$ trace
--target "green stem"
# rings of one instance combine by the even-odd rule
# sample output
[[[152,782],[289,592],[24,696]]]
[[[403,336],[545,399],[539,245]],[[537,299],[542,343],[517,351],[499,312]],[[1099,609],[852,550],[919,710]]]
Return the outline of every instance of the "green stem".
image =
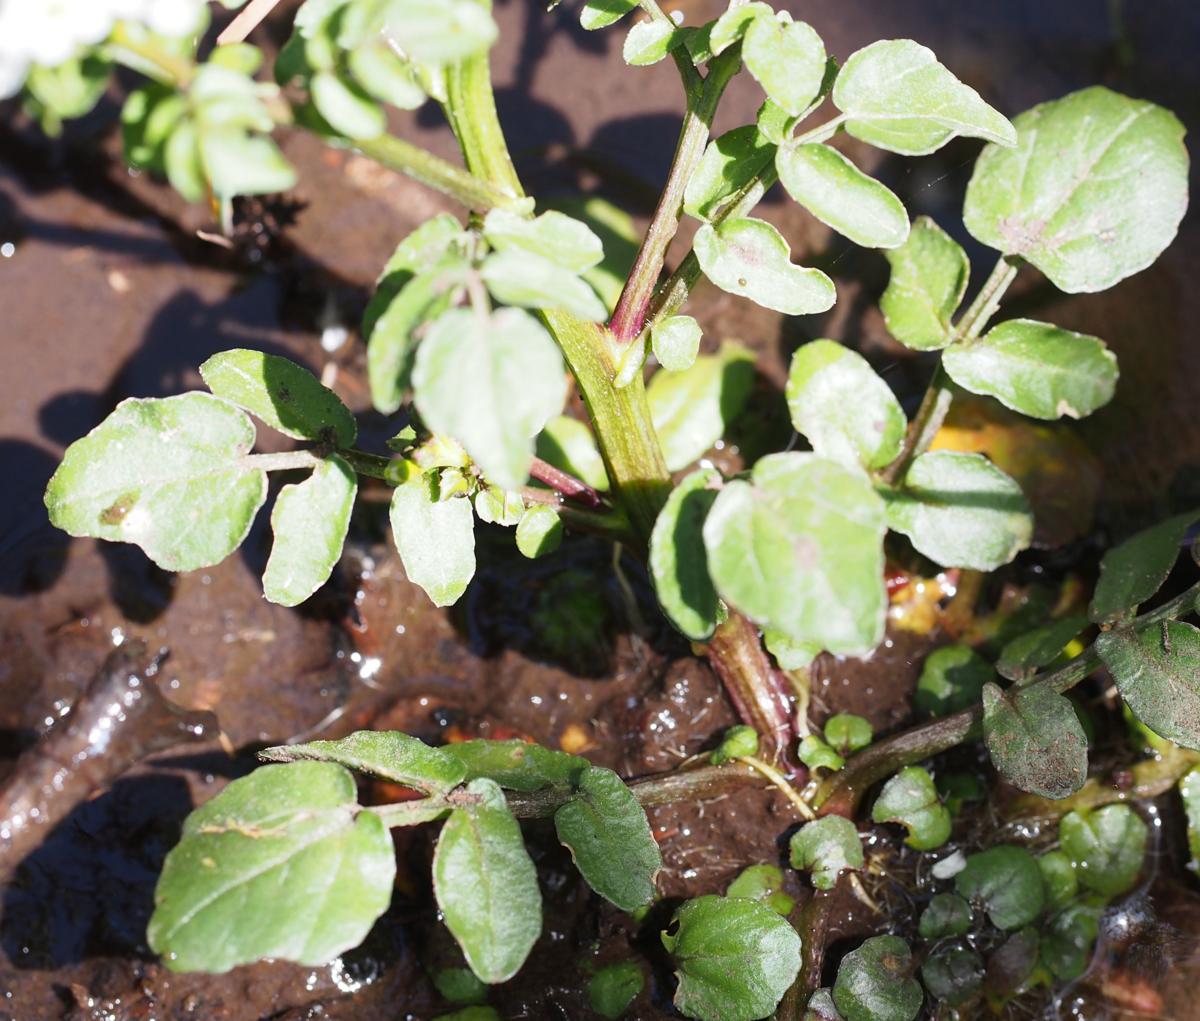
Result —
[[[678,231],[686,187],[703,156],[710,134],[713,116],[726,87],[740,67],[740,53],[732,49],[714,61],[698,95],[688,92],[686,113],[666,185],[610,322],[610,329],[617,344],[626,344],[634,339],[641,330],[671,243]]]
[[[189,58],[180,56],[163,49],[145,30],[136,28],[125,22],[117,22],[109,39],[111,56],[120,63],[156,79],[163,83],[186,89],[194,77],[196,66]],[[126,55],[133,56],[133,60],[124,59]]]
[[[444,106],[471,173],[510,198],[522,197],[524,192],[512,161],[496,110],[488,55],[484,53],[464,60],[446,69],[447,100]]]
[[[369,140],[355,140],[354,145],[361,152],[382,165],[406,175],[432,188],[457,200],[474,211],[482,212],[511,203],[514,195],[421,148],[387,134]]]

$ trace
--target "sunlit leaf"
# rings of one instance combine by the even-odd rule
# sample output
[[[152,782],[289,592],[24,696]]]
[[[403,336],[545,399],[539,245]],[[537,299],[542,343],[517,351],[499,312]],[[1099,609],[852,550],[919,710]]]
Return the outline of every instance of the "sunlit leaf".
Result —
[[[394,849],[386,828],[377,815],[358,811],[355,780],[343,767],[330,763],[304,762],[264,767],[235,781],[186,818],[180,843],[167,855],[155,893],[155,911],[146,932],[149,944],[172,970],[222,972],[266,957],[314,965],[323,965],[360,943],[390,902],[395,871]]]
[[[401,109],[414,110],[422,106],[428,97],[420,83],[414,67],[395,52],[383,37],[379,36],[356,46],[347,56],[348,66],[357,83],[376,99]]]
[[[793,21],[790,14],[783,10],[773,17],[762,15],[754,18],[746,29],[742,45],[742,55],[746,68],[760,84],[768,97],[791,115],[802,114],[819,94],[825,71],[826,59],[824,45],[815,31],[806,23]]]
[[[1008,562],[1031,543],[1033,524],[1028,502],[1017,483],[981,455],[937,451],[918,456],[913,462],[900,489],[886,493],[888,526],[906,535],[918,551],[943,566],[989,571]]]
[[[1064,292],[1097,292],[1150,265],[1173,239],[1187,205],[1188,163],[1182,123],[1166,109],[1096,86],[1038,106],[1017,117],[1018,143],[1015,149],[988,147],[980,157],[967,192],[964,219],[969,232],[984,244],[1032,263]]]
[[[905,345],[916,350],[931,350],[945,348],[951,339],[951,319],[962,301],[969,278],[969,262],[964,250],[929,217],[919,217],[913,224],[908,238],[903,245],[885,253],[891,267],[890,281],[879,302],[890,333]]]
[[[1059,831],[1060,847],[1073,861],[1080,885],[1108,897],[1116,896],[1132,888],[1142,868],[1148,839],[1148,827],[1132,807],[1124,804],[1111,804],[1089,812],[1070,812],[1060,820]]]
[[[357,490],[357,478],[353,469],[338,455],[329,455],[303,483],[285,486],[277,499],[271,518],[274,543],[263,576],[264,593],[271,602],[286,606],[295,606],[307,599],[328,580],[341,555]]]
[[[1042,910],[1045,897],[1040,870],[1035,859],[1024,848],[1002,844],[969,856],[965,867],[955,876],[955,889],[959,895],[983,908],[994,925],[1003,930],[1018,929],[1036,919]]]
[[[1039,686],[1005,692],[990,682],[983,689],[983,722],[985,742],[994,764],[1006,781],[1023,791],[1054,799],[1065,798],[1079,789],[1087,778],[1087,738],[1070,701],[1052,690]]]
[[[1078,892],[1079,884],[1075,865],[1070,856],[1064,850],[1051,850],[1039,856],[1037,862],[1042,875],[1046,896],[1047,908],[1052,911],[1060,909],[1072,900]]]
[[[623,56],[626,63],[632,66],[648,66],[664,59],[679,39],[674,23],[657,19],[648,19],[635,24],[628,33],[623,48]]]
[[[483,232],[489,243],[500,252],[515,249],[534,253],[576,274],[582,273],[600,263],[604,256],[602,242],[586,224],[555,210],[548,211],[533,219],[528,218],[510,210],[498,208],[489,212],[483,223]]]
[[[253,423],[243,412],[223,400],[200,392],[162,399],[128,399],[87,435],[71,444],[46,489],[45,500],[51,523],[72,535],[135,543],[160,567],[174,571],[192,570],[219,563],[242,543],[267,493],[266,473],[242,462],[256,440]]]
[[[523,964],[542,928],[541,895],[538,887],[536,870],[526,850],[520,828],[498,786],[487,778],[470,781],[465,792],[475,800],[454,810],[442,829],[435,851],[433,866],[435,895],[446,925],[459,943],[473,972],[483,981],[494,984],[510,979]]]
[[[950,814],[941,802],[930,774],[920,767],[910,766],[902,769],[885,784],[872,808],[872,819],[877,823],[899,823],[908,830],[906,844],[918,850],[931,850],[944,844],[949,837],[951,829]]]
[[[710,35],[710,47],[713,55],[718,55],[743,38],[750,25],[761,17],[774,18],[774,12],[769,4],[762,2],[752,2],[729,8],[714,22]]]
[[[784,878],[782,870],[778,866],[768,863],[760,863],[746,867],[729,885],[726,890],[726,897],[743,898],[760,901],[782,916],[787,917],[795,907],[795,900],[784,891]]]
[[[474,518],[470,501],[464,495],[437,502],[430,497],[428,485],[419,478],[395,488],[392,497],[390,511],[390,525],[407,577],[423,589],[436,606],[452,605],[462,594],[475,572]]]
[[[517,309],[501,309],[484,318],[469,309],[451,309],[433,324],[418,350],[413,379],[416,404],[426,424],[435,432],[447,434],[460,441],[491,482],[508,489],[517,489],[527,481],[535,436],[551,418],[560,412],[566,397],[566,380],[558,348],[542,326],[527,313]]]
[[[681,632],[696,641],[710,637],[721,619],[721,604],[709,575],[702,531],[705,518],[717,497],[720,475],[715,470],[705,469],[691,473],[674,488],[655,523],[650,542],[649,566],[657,597],[665,613]]]
[[[892,391],[860,354],[834,341],[821,339],[801,346],[793,356],[786,389],[786,395],[794,427],[807,438],[817,454],[843,464],[873,468],[883,467],[892,461],[900,451],[908,421]]]
[[[797,753],[801,762],[811,770],[826,769],[833,771],[841,770],[845,765],[845,759],[833,749],[823,738],[812,733],[802,738],[798,746]]]
[[[767,139],[756,125],[747,125],[733,129],[710,142],[696,169],[688,180],[685,192],[684,211],[699,219],[710,220],[730,199],[752,183],[757,176],[769,165],[776,152],[776,146]]]
[[[238,195],[268,194],[290,190],[296,183],[296,173],[275,143],[269,138],[251,135],[236,129],[213,128],[204,132],[199,141],[204,171],[214,194],[225,199]]]
[[[638,7],[638,0],[587,0],[580,14],[580,22],[582,27],[587,30],[596,30],[611,25]]]
[[[1157,734],[1187,748],[1200,749],[1200,629],[1187,622],[1167,621],[1138,632],[1116,629],[1100,634],[1095,647],[1112,676],[1122,697],[1139,720]]]
[[[553,553],[561,544],[563,533],[563,523],[558,513],[553,508],[543,505],[535,504],[524,511],[516,531],[516,542],[518,549],[524,556],[533,559]]]
[[[864,862],[862,843],[856,828],[850,820],[838,815],[829,815],[804,824],[792,836],[789,846],[790,862],[793,868],[810,872],[812,884],[817,890],[831,890],[835,885],[841,871],[862,869]]]
[[[873,729],[869,721],[860,716],[844,713],[838,713],[828,719],[825,723],[823,730],[826,741],[843,755],[850,755],[870,745],[874,735]]]
[[[373,139],[382,134],[387,126],[385,111],[356,83],[348,80],[331,71],[322,71],[313,76],[310,86],[313,102],[321,116],[340,134],[352,139]]]
[[[686,370],[693,365],[697,357],[702,336],[701,328],[696,320],[689,316],[675,315],[654,323],[651,330],[652,347],[654,354],[664,369],[677,372]]]
[[[506,527],[513,527],[519,524],[526,508],[521,494],[488,486],[480,489],[475,496],[474,505],[477,516],[486,523],[496,524]]]
[[[783,144],[776,154],[776,164],[781,182],[792,198],[837,232],[864,247],[892,249],[902,246],[910,233],[908,215],[901,201],[886,187],[860,170],[844,155],[826,144]]]
[[[594,288],[610,312],[615,308],[636,258],[642,234],[628,213],[612,203],[596,195],[583,196],[555,196],[548,199],[546,204],[584,223],[602,241],[604,258],[599,263],[582,273],[583,279]]]
[[[1088,610],[1092,621],[1105,622],[1130,613],[1156,593],[1166,579],[1176,561],[1189,529],[1200,517],[1200,511],[1194,510],[1173,517],[1140,532],[1105,553],[1100,565],[1100,576]]]
[[[570,312],[588,321],[597,322],[607,317],[607,310],[600,298],[588,283],[575,273],[530,251],[514,247],[491,254],[485,259],[480,271],[488,289],[496,300],[507,304],[540,309],[559,309]]]
[[[782,632],[794,640],[818,644],[830,651],[858,655],[875,647],[882,638],[886,597],[883,584],[883,506],[866,479],[857,473],[811,454],[787,453],[764,457],[755,464],[751,481],[735,480],[724,486],[704,524],[704,537],[710,572],[719,594],[756,622]]]
[[[836,293],[832,281],[821,270],[794,265],[790,260],[790,250],[786,241],[776,228],[764,221],[750,218],[726,219],[717,227],[707,224],[701,226],[694,239],[694,251],[705,274],[715,285],[729,293],[747,297],[763,307],[792,315],[812,314],[826,311],[834,304]]]
[[[833,1002],[846,1021],[913,1021],[920,1011],[924,998],[920,985],[912,976],[913,966],[911,952],[906,942],[897,936],[885,935],[870,938],[844,957],[839,967],[833,991]]]
[[[486,51],[498,37],[498,30],[488,5],[482,4],[475,0],[439,0],[434,5],[422,0],[390,0],[386,34],[394,39],[408,56],[417,61],[435,64],[446,64]]]

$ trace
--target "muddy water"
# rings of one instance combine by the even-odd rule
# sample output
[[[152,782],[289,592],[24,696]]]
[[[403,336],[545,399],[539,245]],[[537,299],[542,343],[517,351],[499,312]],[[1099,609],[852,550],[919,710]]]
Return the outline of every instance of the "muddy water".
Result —
[[[483,570],[460,609],[433,612],[381,542],[378,516],[365,510],[339,579],[299,613],[266,605],[257,586],[268,539],[261,526],[239,555],[211,570],[174,578],[157,571],[135,550],[68,541],[47,527],[40,495],[62,449],[128,395],[165,395],[199,385],[195,367],[210,353],[240,344],[268,349],[335,373],[335,386],[357,410],[367,406],[353,327],[378,268],[407,229],[449,204],[351,154],[326,150],[300,134],[284,139],[302,180],[290,202],[253,206],[232,252],[197,240],[194,230],[212,226],[158,183],[123,170],[113,130],[116,96],[54,144],[41,139],[10,109],[0,124],[0,239],[16,246],[0,263],[2,372],[0,380],[0,754],[8,764],[79,696],[114,645],[134,638],[169,651],[157,683],[182,706],[215,711],[240,754],[231,760],[214,746],[160,755],[77,808],[27,861],[0,905],[0,1019],[430,1018],[444,1009],[424,973],[453,958],[437,933],[427,887],[429,844],[421,834],[404,838],[396,902],[363,949],[322,970],[263,964],[219,978],[168,975],[155,964],[142,938],[156,874],[187,810],[251,767],[254,747],[304,734],[332,735],[371,724],[429,737],[522,735],[586,754],[629,775],[660,770],[701,749],[734,715],[709,670],[659,627],[636,566],[625,564],[641,600],[635,615],[621,594],[607,549],[578,541],[551,565],[518,563],[499,536],[484,536]],[[787,6],[813,23],[838,57],[879,37],[915,36],[1006,113],[1096,81],[1170,105],[1194,128],[1200,121],[1200,9],[1188,1],[962,4],[943,0],[824,0]],[[535,0],[497,2],[503,35],[496,57],[499,102],[523,176],[534,191],[587,192],[607,173],[606,196],[644,216],[671,155],[680,91],[670,66],[624,71],[617,32],[588,35],[574,26],[570,4],[549,16]],[[1117,532],[1199,494],[1200,436],[1193,411],[1200,368],[1200,291],[1189,284],[1200,255],[1200,220],[1193,214],[1166,258],[1105,296],[1055,297],[1031,278],[1018,284],[1024,310],[1106,338],[1122,358],[1119,399],[1082,429],[1104,473],[1097,521]],[[735,336],[759,351],[764,401],[775,400],[791,350],[822,334],[857,343],[905,394],[918,392],[925,369],[888,340],[872,304],[886,278],[883,259],[853,249],[774,194],[764,208],[795,247],[836,276],[842,300],[829,316],[785,321],[710,289],[696,296],[708,343]],[[525,975],[493,998],[505,1018],[586,1018],[579,990],[584,967],[643,953],[656,977],[629,1017],[664,1018],[670,989],[659,952],[585,894],[560,853],[535,840],[547,903],[547,930]],[[670,899],[718,889],[747,862],[776,859],[793,817],[775,794],[750,790],[704,806],[657,809],[652,820],[667,866],[662,889]],[[863,711],[882,729],[903,724],[922,644],[902,633],[869,664],[823,663],[814,690],[818,712]],[[929,213],[967,242],[953,225],[977,147],[963,142],[916,163],[849,145],[919,213]],[[1142,972],[1114,936],[1105,1007],[1085,988],[1081,1018],[1141,1007]],[[1175,977],[1187,974],[1198,928],[1187,878],[1167,898]],[[429,113],[396,117],[398,132],[451,157],[450,133]],[[718,127],[747,122],[758,103],[752,82],[738,82]],[[1193,1017],[1183,980],[1161,981],[1160,1017]],[[714,15],[721,3],[682,0],[690,22]],[[347,326],[351,341],[330,354],[319,344]],[[364,435],[380,439],[384,424],[365,414]]]

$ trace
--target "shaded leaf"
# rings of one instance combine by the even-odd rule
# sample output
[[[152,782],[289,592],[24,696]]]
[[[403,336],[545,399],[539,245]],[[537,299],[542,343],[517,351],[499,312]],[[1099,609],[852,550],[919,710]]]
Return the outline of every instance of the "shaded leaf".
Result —
[[[1127,804],[1111,804],[1090,812],[1071,811],[1060,820],[1059,831],[1060,846],[1074,863],[1076,874],[1081,885],[1106,897],[1112,897],[1126,892],[1133,887],[1142,868],[1148,840],[1148,827],[1136,811]]]
[[[889,189],[860,170],[844,155],[826,144],[783,144],[775,156],[780,180],[792,198],[833,229],[857,244],[870,248],[893,249],[904,244],[910,230],[908,216],[903,204]]]
[[[305,482],[284,486],[272,511],[271,520],[274,542],[263,576],[264,593],[269,601],[286,606],[295,606],[307,599],[328,580],[341,555],[357,490],[357,477],[353,469],[341,458],[334,454],[324,459]]]
[[[759,863],[743,869],[726,890],[726,897],[750,899],[760,901],[782,916],[787,917],[795,907],[795,900],[784,891],[784,878],[782,870],[778,866],[768,863]]]
[[[769,141],[756,125],[746,125],[731,130],[709,143],[699,163],[687,183],[684,200],[684,212],[701,220],[711,220],[727,202],[753,182],[775,156],[776,146]]]
[[[188,571],[218,563],[240,546],[267,494],[267,474],[241,461],[254,445],[255,428],[247,416],[227,402],[200,392],[162,399],[125,399],[98,427],[70,445],[46,489],[45,501],[51,523],[72,535],[135,543],[164,570]]]
[[[1195,766],[1180,779],[1178,786],[1187,819],[1187,839],[1190,856],[1189,867],[1195,873],[1200,867],[1200,766]]]
[[[833,87],[833,103],[848,117],[844,127],[849,134],[875,146],[905,155],[923,155],[934,151],[959,135],[986,139],[1007,146],[1017,142],[1013,125],[939,63],[931,50],[911,40],[881,40],[855,52],[844,64]]]
[[[801,939],[789,923],[765,905],[757,901],[708,895],[685,902],[674,915],[673,922],[679,927],[673,936],[663,932],[662,941],[676,964],[678,984],[674,999],[675,1007],[686,1016],[707,1021],[751,1021],[771,1014],[799,972]]]
[[[825,740],[843,755],[849,755],[870,745],[873,738],[873,729],[869,721],[860,716],[844,713],[838,713],[828,719],[823,728]]]
[[[650,903],[655,895],[654,880],[662,865],[662,859],[645,813],[635,796],[617,774],[607,769],[593,766],[583,773],[574,796],[554,813],[554,823],[559,840],[570,850],[573,860],[589,886],[623,911],[631,911]]]
[[[451,605],[462,595],[475,572],[474,520],[470,501],[464,495],[438,502],[433,500],[424,479],[417,479],[395,488],[391,499],[390,520],[392,534],[409,580],[421,587],[437,607]]]
[[[538,790],[548,786],[575,786],[589,766],[586,759],[516,739],[502,741],[477,739],[447,745],[441,750],[461,764],[466,771],[464,779],[468,781],[483,777],[491,779],[504,788],[526,792]]]
[[[447,64],[486,51],[498,37],[498,30],[489,8],[475,0],[441,0],[433,5],[424,0],[392,0],[389,4],[386,35],[396,41],[404,52],[415,61],[433,64]]]
[[[751,481],[734,480],[721,489],[703,529],[710,571],[718,593],[756,622],[784,633],[793,640],[818,644],[832,652],[860,654],[874,648],[882,638],[886,600],[883,582],[883,507],[865,477],[812,454],[788,453],[764,457],[755,464]]]
[[[395,871],[393,844],[382,821],[370,812],[358,812],[354,778],[344,769],[332,763],[307,762],[264,767],[229,784],[219,795],[187,816],[179,844],[167,855],[155,892],[155,911],[147,929],[147,941],[172,970],[222,972],[266,957],[314,965],[323,965],[361,942],[390,902]]]
[[[991,954],[988,960],[983,989],[989,997],[1005,1000],[1023,991],[1034,974],[1034,970],[1038,962],[1039,934],[1031,927],[1026,927],[1013,934]]]
[[[289,190],[296,184],[296,173],[273,140],[269,138],[246,134],[243,130],[231,128],[211,128],[199,135],[199,147],[205,173],[214,194],[221,198],[231,198],[237,195],[270,194]],[[168,169],[170,169],[170,142],[168,148]]]
[[[935,940],[950,936],[961,936],[970,931],[973,918],[971,907],[962,897],[951,893],[939,893],[934,895],[920,917],[918,923],[919,936],[927,940]]]
[[[594,437],[588,426],[577,419],[565,415],[552,418],[538,436],[535,449],[538,457],[580,479],[598,491],[608,491],[609,484],[605,466]]]
[[[603,260],[581,275],[598,294],[610,312],[614,310],[636,258],[641,236],[632,218],[622,209],[599,196],[556,196],[549,199],[548,204],[585,223],[603,244]]]
[[[1047,910],[1054,911],[1060,909],[1073,900],[1078,892],[1079,884],[1075,866],[1070,856],[1064,850],[1051,850],[1039,856],[1037,862],[1042,875],[1046,898]]]
[[[718,228],[705,223],[694,236],[693,249],[705,274],[716,286],[729,293],[746,297],[763,307],[791,315],[811,314],[826,311],[834,304],[836,293],[832,281],[820,270],[794,265],[790,260],[790,250],[786,241],[775,227],[763,221],[751,218],[725,219]]]
[[[1050,919],[1041,942],[1041,961],[1060,982],[1072,982],[1081,977],[1086,970],[1099,932],[1099,924],[1104,911],[1103,905],[1084,901],[1073,903]]]
[[[1200,517],[1200,511],[1193,510],[1168,519],[1138,533],[1105,553],[1100,566],[1100,574],[1089,609],[1089,617],[1095,622],[1105,622],[1134,612],[1138,606],[1153,596],[1165,581],[1176,561],[1189,529]]]
[[[804,824],[793,835],[789,844],[789,859],[793,868],[810,872],[812,885],[819,890],[832,890],[841,871],[862,869],[864,862],[862,842],[855,826],[850,820],[838,815],[829,815]]]
[[[955,878],[955,891],[969,901],[982,906],[993,924],[1004,930],[1018,929],[1031,922],[1041,913],[1044,903],[1044,892],[1040,871],[1036,860],[1024,848],[1002,844],[969,856],[964,867]]]
[[[535,559],[552,553],[561,545],[563,534],[563,523],[558,513],[549,506],[535,504],[524,511],[516,530],[516,543],[519,551],[528,558]]]
[[[886,493],[888,527],[907,535],[916,550],[943,566],[988,571],[1008,562],[1031,543],[1033,524],[1028,503],[1016,482],[981,455],[936,450],[915,458],[900,489]]]
[[[912,1021],[917,1017],[924,999],[920,985],[911,977],[913,969],[911,952],[906,942],[895,936],[886,935],[868,938],[860,947],[846,955],[841,962],[833,990],[833,1002],[846,1021]]]
[[[918,850],[931,850],[944,844],[949,837],[951,829],[951,816],[941,802],[931,776],[925,769],[913,765],[902,769],[885,784],[872,808],[872,820],[877,823],[899,823],[909,831],[905,843]]]
[[[602,968],[590,979],[586,987],[588,1003],[592,1010],[606,1018],[613,1019],[620,1018],[644,988],[645,978],[641,968],[635,961],[623,961]]]
[[[1013,150],[989,146],[979,158],[965,197],[964,221],[970,233],[984,244],[1032,263],[1063,291],[1097,292],[1150,265],[1173,239],[1187,204],[1188,156],[1182,142],[1185,128],[1173,114],[1157,106],[1097,86],[1039,105],[1015,118],[1019,144]]]
[[[847,465],[879,468],[888,464],[899,454],[908,421],[893,392],[862,356],[834,341],[821,339],[801,346],[793,356],[786,389],[786,396],[794,427],[807,438],[818,455]]]
[[[914,704],[917,709],[932,716],[943,716],[979,704],[984,685],[994,677],[993,666],[967,645],[950,645],[936,650],[925,659],[914,697]]]
[[[313,102],[321,116],[340,134],[351,139],[374,139],[383,133],[387,126],[386,116],[383,109],[358,85],[341,77],[333,71],[321,71],[312,77],[310,87]]]
[[[923,216],[914,221],[908,239],[899,247],[885,253],[891,268],[888,285],[879,302],[890,332],[900,342],[915,350],[934,350],[946,347],[952,337],[951,320],[963,299],[969,278],[969,262],[963,249],[931,219]]]
[[[990,682],[983,689],[983,722],[985,742],[994,764],[1005,780],[1020,790],[1053,799],[1065,798],[1080,789],[1087,777],[1087,739],[1071,702],[1055,691],[1039,686],[1005,692]]]
[[[1076,615],[1068,615],[1018,637],[1004,646],[996,665],[996,671],[1009,680],[1019,680],[1032,675],[1041,668],[1054,662],[1062,653],[1065,647],[1087,627],[1087,618]]]
[[[975,999],[982,990],[984,979],[983,961],[973,949],[960,942],[937,949],[923,964],[921,970],[922,979],[931,996],[950,1007],[961,1007]]]
[[[798,756],[801,762],[812,770],[823,769],[837,771],[845,767],[845,760],[822,738],[814,734],[810,734],[802,738],[798,746]]]
[[[720,474],[711,468],[692,472],[673,489],[655,523],[650,542],[649,565],[657,598],[666,615],[681,632],[694,640],[703,640],[712,635],[721,618],[721,604],[709,574],[702,530],[705,519],[717,497]]]

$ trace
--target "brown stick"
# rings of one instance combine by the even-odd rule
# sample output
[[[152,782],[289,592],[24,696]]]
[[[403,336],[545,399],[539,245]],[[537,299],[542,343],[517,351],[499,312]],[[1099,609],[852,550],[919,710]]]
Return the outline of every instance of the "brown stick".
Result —
[[[248,36],[270,13],[280,0],[251,0],[220,34],[217,39],[217,45],[223,45],[245,41]]]

